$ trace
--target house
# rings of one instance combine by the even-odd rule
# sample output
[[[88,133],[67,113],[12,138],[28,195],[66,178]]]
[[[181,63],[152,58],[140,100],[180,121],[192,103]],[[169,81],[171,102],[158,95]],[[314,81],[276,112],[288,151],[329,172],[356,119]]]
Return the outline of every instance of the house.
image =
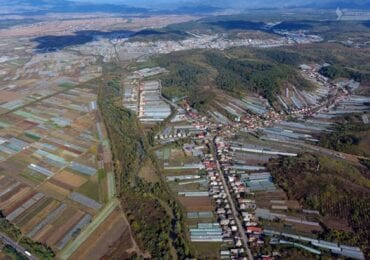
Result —
[[[246,230],[248,234],[252,234],[250,233],[257,234],[261,234],[262,232],[262,228],[253,226],[248,226]]]

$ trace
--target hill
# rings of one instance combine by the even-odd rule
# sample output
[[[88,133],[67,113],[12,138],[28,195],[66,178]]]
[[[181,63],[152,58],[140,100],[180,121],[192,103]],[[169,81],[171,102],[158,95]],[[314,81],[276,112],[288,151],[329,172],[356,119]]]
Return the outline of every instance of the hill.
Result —
[[[296,199],[301,202],[304,207],[320,211],[324,217],[321,221],[325,229],[321,236],[322,238],[336,241],[342,243],[346,243],[354,245],[361,245],[369,254],[370,206],[368,199],[370,195],[369,189],[370,185],[369,173],[365,168],[352,165],[342,160],[338,160],[320,155],[304,154],[296,158],[286,158],[274,159],[270,162],[269,167],[274,178],[278,185],[285,190],[291,199]],[[340,227],[336,226],[335,222],[340,220]],[[344,223],[348,223],[350,230],[346,229]]]
[[[276,94],[281,92],[283,88],[288,85],[294,85],[301,89],[311,89],[315,87],[312,84],[303,78],[298,72],[298,65],[301,59],[299,55],[295,53],[278,49],[274,50],[246,49],[241,48],[224,51],[212,50],[196,50],[172,53],[154,58],[152,62],[162,67],[166,68],[171,72],[160,77],[162,81],[163,90],[163,94],[170,99],[183,96],[189,96],[193,106],[199,109],[205,109],[212,101],[212,97],[223,92],[229,95],[238,96],[248,93],[255,93],[263,96],[268,99],[270,103],[274,103],[276,99]]]

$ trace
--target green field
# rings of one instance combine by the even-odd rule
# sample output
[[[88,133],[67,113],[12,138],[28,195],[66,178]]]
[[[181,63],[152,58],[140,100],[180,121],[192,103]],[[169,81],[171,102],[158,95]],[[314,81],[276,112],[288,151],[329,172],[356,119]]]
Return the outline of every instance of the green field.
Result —
[[[99,192],[99,184],[96,182],[89,180],[89,181],[82,185],[77,191],[82,194],[87,196],[97,201],[100,201]]]
[[[39,173],[32,171],[28,171],[30,172],[25,172],[20,174],[20,176],[24,177],[26,179],[31,181],[36,184],[39,184],[46,180],[46,176],[43,175]]]

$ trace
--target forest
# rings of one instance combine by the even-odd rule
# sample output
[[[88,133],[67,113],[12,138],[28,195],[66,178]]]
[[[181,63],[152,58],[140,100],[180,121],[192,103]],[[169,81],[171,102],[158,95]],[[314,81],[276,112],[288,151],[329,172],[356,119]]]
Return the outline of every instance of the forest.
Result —
[[[177,256],[182,259],[190,255],[190,252],[183,234],[182,233],[182,214],[181,210],[168,191],[162,182],[153,183],[149,183],[140,178],[138,174],[143,162],[147,158],[151,159],[155,166],[155,158],[148,149],[148,141],[144,132],[139,124],[138,120],[132,112],[124,108],[116,98],[120,96],[121,84],[118,76],[114,74],[118,71],[113,71],[112,75],[115,75],[99,90],[98,100],[108,132],[109,137],[111,141],[115,173],[119,195],[123,209],[126,214],[135,237],[140,247],[148,251],[153,259],[171,259],[174,257],[171,248],[176,247]],[[157,168],[153,170],[155,174],[159,174]]]
[[[342,65],[330,65],[322,68],[319,71],[322,75],[331,79],[346,78],[351,78],[359,82],[365,82],[370,81],[370,73],[368,72],[363,72],[361,71],[348,68]]]
[[[370,137],[369,139],[370,130],[370,126],[366,125],[362,123],[354,123],[347,122],[343,123],[337,124],[334,128],[332,132],[325,134],[320,135],[319,145],[332,150],[369,157],[370,156],[370,152],[368,148],[370,143]]]
[[[216,79],[217,87],[228,92],[235,93],[239,93],[243,91],[248,91],[260,94],[266,98],[272,103],[276,100],[276,95],[280,93],[282,87],[290,84],[306,89],[311,87],[310,83],[301,77],[295,69],[290,66],[283,64],[277,64],[267,61],[258,61],[230,58],[229,58],[221,54],[215,53],[206,53],[206,58],[210,65],[217,69],[218,73]],[[282,52],[273,56],[273,58],[280,60],[291,59],[287,54],[285,58]]]
[[[298,73],[297,66],[301,60],[300,56],[293,52],[283,51],[279,49],[273,50],[258,50],[254,49],[248,50],[240,48],[236,48],[225,52],[213,50],[202,51],[198,50],[173,53],[157,57],[153,60],[157,64],[168,69],[170,73],[160,77],[163,87],[163,93],[166,97],[170,98],[182,96],[188,96],[195,108],[200,109],[207,106],[214,96],[212,90],[222,90],[232,95],[240,96],[247,92],[251,92],[259,94],[265,97],[272,103],[276,100],[276,96],[286,84],[294,85],[301,89],[308,89],[313,88],[312,84],[306,80]],[[212,88],[207,88],[207,92],[203,91],[205,86]]]
[[[22,235],[22,234],[18,227],[17,227],[8,221],[0,211],[0,231],[4,233],[12,239],[19,242],[19,244],[25,248],[34,255],[42,259],[54,259],[55,254],[51,248],[46,245],[39,242],[34,241],[30,238]],[[20,256],[11,248],[7,248],[6,251],[10,254],[19,258]]]
[[[354,245],[360,245],[369,255],[370,221],[370,204],[368,199],[370,195],[369,189],[370,185],[370,181],[365,170],[342,160],[338,160],[324,156],[305,153],[296,158],[280,158],[271,160],[269,167],[276,183],[287,192],[288,196],[301,202],[305,208],[309,208],[320,211],[323,216],[329,216],[339,218],[351,227],[352,232],[330,228],[330,223],[322,222],[324,229],[324,233],[320,234],[321,238]]]

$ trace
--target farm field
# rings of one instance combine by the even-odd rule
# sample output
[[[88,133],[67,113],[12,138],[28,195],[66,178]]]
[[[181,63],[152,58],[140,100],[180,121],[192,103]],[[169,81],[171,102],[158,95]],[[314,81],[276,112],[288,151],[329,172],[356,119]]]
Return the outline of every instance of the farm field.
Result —
[[[97,124],[100,120],[96,102],[97,97],[93,89],[78,87],[54,94],[47,98],[40,99],[10,111],[0,116],[0,209],[7,219],[18,227],[23,234],[39,242],[46,244],[57,252],[66,246],[83,228],[89,224],[100,209],[108,199],[107,188],[107,178],[105,178],[105,166],[110,166],[109,156],[104,156],[103,142],[105,142],[106,130]]]
[[[213,225],[209,223],[217,223],[217,216],[214,210],[217,208],[215,200],[209,193],[209,181],[206,170],[204,167],[204,155],[210,152],[207,145],[194,140],[189,143],[184,144],[180,147],[171,145],[164,146],[156,151],[158,159],[163,165],[162,175],[171,191],[173,192],[182,208],[185,218],[184,222],[189,230],[190,244],[195,255],[207,259],[218,259],[222,248],[227,248],[231,245],[226,241],[192,241],[191,230],[196,230],[199,224],[208,225]]]
[[[192,156],[185,153],[182,149],[178,147],[168,146],[169,147],[165,147],[162,149],[157,151],[157,155],[159,160],[163,161],[165,167],[166,166],[176,166],[191,163],[199,163],[200,159],[197,157]]]
[[[119,240],[124,241],[121,246],[121,251],[126,251],[127,254],[126,257],[130,255],[132,247],[134,246],[128,224],[121,212],[117,207],[106,219],[89,237],[75,252],[69,259],[100,259],[108,253],[109,249],[115,242]]]
[[[192,211],[210,211],[214,210],[214,204],[213,206],[212,201],[208,196],[206,197],[178,197],[178,198],[180,202],[184,207],[187,211],[191,212]]]
[[[209,259],[218,259],[220,254],[219,251],[219,250],[223,245],[223,243],[214,243],[216,242],[209,243],[205,242],[199,243],[199,242],[197,243],[193,243],[194,249],[194,250],[198,256],[199,254],[200,256],[205,255],[209,257]]]
[[[323,229],[320,225],[320,213],[310,214],[304,212],[304,208],[299,201],[288,197],[287,193],[272,182],[272,178],[268,177],[263,181],[260,180],[267,177],[260,177],[264,175],[271,176],[270,172],[267,172],[263,165],[272,158],[277,158],[273,155],[256,154],[245,152],[235,152],[232,157],[232,161],[254,167],[263,167],[260,169],[250,169],[241,167],[235,170],[240,179],[250,190],[253,193],[247,197],[255,203],[256,211],[256,215],[264,228],[269,228],[291,233],[305,235],[313,236],[323,231]],[[242,136],[233,142],[243,145],[247,143],[252,147],[269,147],[269,149],[286,149],[290,152],[294,152],[296,148],[294,146],[290,147],[286,146],[279,146],[273,143],[269,144],[265,141],[260,141],[248,136]],[[260,178],[258,182],[249,181],[249,178]],[[280,221],[275,221],[278,217]],[[257,182],[262,185],[256,185]]]

